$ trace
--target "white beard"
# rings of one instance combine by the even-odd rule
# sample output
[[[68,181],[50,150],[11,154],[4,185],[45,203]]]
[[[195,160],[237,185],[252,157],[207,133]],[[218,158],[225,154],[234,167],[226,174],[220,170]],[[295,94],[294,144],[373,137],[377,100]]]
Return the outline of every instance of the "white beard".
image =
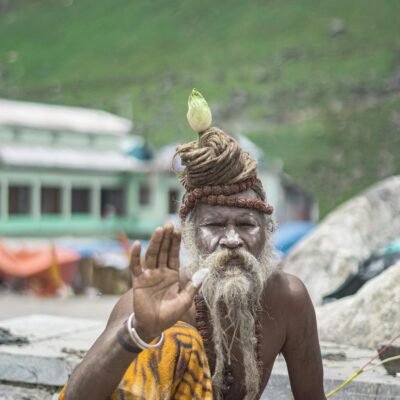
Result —
[[[255,333],[256,313],[259,308],[265,283],[272,272],[271,261],[272,250],[268,240],[267,240],[259,260],[246,250],[242,249],[233,251],[229,250],[222,250],[203,257],[199,255],[195,242],[194,229],[192,225],[186,224],[183,232],[185,245],[192,254],[194,259],[188,270],[192,273],[201,268],[208,268],[209,272],[202,285],[200,291],[208,307],[213,329],[213,340],[216,359],[215,370],[213,376],[213,389],[215,398],[220,400],[223,383],[224,366],[238,361],[232,359],[232,351],[233,343],[241,351],[245,376],[246,400],[255,399],[260,390],[261,372],[257,365],[257,356],[255,350],[257,339]],[[228,328],[233,334],[228,336],[226,332]]]

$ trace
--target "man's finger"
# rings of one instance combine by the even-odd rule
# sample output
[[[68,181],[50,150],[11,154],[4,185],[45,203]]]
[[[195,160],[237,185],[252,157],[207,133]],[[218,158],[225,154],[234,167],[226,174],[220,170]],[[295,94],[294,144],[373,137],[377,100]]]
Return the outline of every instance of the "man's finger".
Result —
[[[179,232],[175,231],[173,234],[172,240],[169,253],[168,262],[168,268],[173,269],[178,271],[179,269],[179,255],[180,251],[181,235]]]
[[[153,233],[148,248],[146,252],[145,261],[145,267],[148,269],[153,269],[157,267],[159,252],[160,254],[160,246],[162,242],[164,234],[164,229],[160,227],[158,227]]]
[[[172,224],[167,224],[164,230],[164,236],[160,247],[160,251],[158,259],[158,267],[162,268],[166,268],[168,260],[173,232],[174,228]]]
[[[137,277],[138,276],[142,273],[142,270],[140,261],[141,245],[139,241],[135,241],[133,245],[131,250],[130,263],[130,270],[132,275]]]

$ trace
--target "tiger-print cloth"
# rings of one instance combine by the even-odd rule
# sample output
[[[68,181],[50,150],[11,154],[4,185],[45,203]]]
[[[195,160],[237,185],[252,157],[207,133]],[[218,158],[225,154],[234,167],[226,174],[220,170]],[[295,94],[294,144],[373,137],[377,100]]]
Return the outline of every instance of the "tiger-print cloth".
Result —
[[[119,385],[109,400],[212,400],[212,383],[209,365],[201,337],[197,330],[187,323],[179,321],[172,327],[165,331],[165,341],[160,348],[147,350],[140,353],[127,369]],[[64,400],[64,388],[59,396],[59,400]]]

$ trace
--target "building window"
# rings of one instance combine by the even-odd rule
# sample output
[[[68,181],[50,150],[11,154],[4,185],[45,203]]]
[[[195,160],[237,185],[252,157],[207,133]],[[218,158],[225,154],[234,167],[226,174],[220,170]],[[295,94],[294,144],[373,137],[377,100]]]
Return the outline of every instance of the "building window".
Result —
[[[41,187],[41,214],[61,214],[61,189],[58,187]]]
[[[71,194],[71,210],[72,214],[86,214],[90,213],[90,204],[91,194],[90,189],[86,188],[73,188]]]
[[[30,214],[31,208],[31,188],[28,186],[24,186],[10,185],[8,189],[8,205],[9,209],[8,211],[9,215],[25,215]]]
[[[179,204],[179,191],[176,189],[170,189],[168,192],[168,213],[170,214],[174,214],[178,212]]]
[[[103,218],[108,218],[117,215],[125,215],[125,202],[124,189],[120,188],[116,189],[101,189],[101,214]]]
[[[142,183],[139,187],[139,205],[142,206],[146,206],[150,204],[151,191],[150,186],[146,183]]]

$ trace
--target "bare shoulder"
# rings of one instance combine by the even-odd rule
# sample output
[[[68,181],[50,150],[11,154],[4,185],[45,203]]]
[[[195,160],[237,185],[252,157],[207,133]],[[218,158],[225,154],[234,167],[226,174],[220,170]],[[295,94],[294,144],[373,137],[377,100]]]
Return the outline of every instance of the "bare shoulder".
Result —
[[[267,285],[267,289],[281,294],[289,298],[297,298],[303,296],[308,293],[305,286],[301,280],[297,277],[293,275],[280,270],[277,270],[272,273],[268,280]]]
[[[265,291],[267,300],[268,303],[276,308],[276,306],[283,307],[287,310],[291,310],[295,311],[304,306],[311,304],[307,289],[301,280],[297,277],[291,274],[289,274],[283,271],[274,271],[268,280]]]

